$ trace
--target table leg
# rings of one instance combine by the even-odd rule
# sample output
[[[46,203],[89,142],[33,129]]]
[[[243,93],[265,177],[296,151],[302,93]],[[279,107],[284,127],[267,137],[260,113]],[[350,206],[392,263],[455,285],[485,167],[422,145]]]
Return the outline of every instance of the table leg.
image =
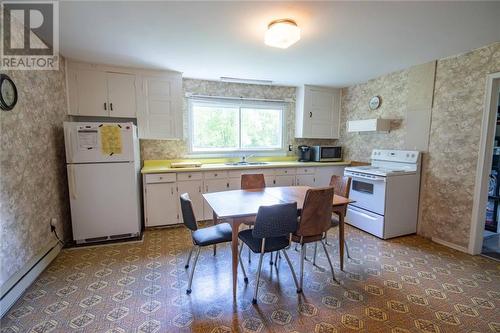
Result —
[[[238,219],[233,219],[232,224],[231,222],[232,232],[232,240],[231,244],[232,256],[232,267],[233,287],[233,298],[236,298],[237,284],[238,262],[238,235],[239,227],[241,223]]]
[[[343,272],[344,268],[344,237],[345,239],[344,232],[344,225],[345,207],[344,207],[338,211],[339,215],[339,244],[340,264],[340,268]]]
[[[213,221],[214,225],[216,225],[218,221],[218,217],[216,213],[214,211],[213,213]],[[213,255],[216,256],[216,244],[214,244],[213,247]]]

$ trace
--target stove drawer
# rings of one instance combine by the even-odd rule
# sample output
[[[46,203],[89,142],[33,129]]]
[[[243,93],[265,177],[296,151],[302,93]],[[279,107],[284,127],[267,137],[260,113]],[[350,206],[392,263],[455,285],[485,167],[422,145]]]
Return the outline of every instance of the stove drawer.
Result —
[[[346,222],[358,228],[376,236],[380,238],[384,238],[384,216],[379,215],[359,208],[351,205],[349,205],[347,211],[346,218]]]

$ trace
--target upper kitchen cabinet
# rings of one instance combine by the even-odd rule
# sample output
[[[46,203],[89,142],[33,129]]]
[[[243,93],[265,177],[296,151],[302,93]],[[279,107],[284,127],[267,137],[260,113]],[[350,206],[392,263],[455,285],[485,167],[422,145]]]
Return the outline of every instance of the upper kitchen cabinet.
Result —
[[[178,139],[182,138],[182,128],[183,124],[182,107],[182,74],[175,72],[170,72],[157,75],[143,76],[142,81],[142,89],[144,96],[143,103],[141,110],[138,114],[138,124],[140,137],[150,139]]]
[[[295,137],[300,138],[339,139],[340,109],[340,89],[303,85],[305,86],[297,88],[296,113],[296,124]]]
[[[94,68],[90,65],[86,68],[82,66],[76,66],[68,65],[68,85],[69,115],[86,116],[121,117],[126,118],[135,118],[137,113],[137,99],[136,78],[136,74],[112,72],[103,70],[98,67]]]

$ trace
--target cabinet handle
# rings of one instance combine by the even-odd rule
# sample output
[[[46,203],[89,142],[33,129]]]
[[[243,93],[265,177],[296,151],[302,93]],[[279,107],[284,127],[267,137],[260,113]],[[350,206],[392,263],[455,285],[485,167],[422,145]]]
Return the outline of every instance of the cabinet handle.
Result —
[[[227,183],[227,188],[229,188],[229,183]]]
[[[309,112],[309,117],[312,118],[312,112]]]
[[[110,103],[110,110],[113,111],[113,105],[114,104]]]
[[[216,177],[219,175],[216,173],[213,175]]]
[[[193,176],[190,174],[189,173],[188,178],[191,178]]]
[[[206,185],[206,192],[208,192],[208,185]]]
[[[276,184],[276,180],[273,180],[273,184]]]
[[[171,187],[171,192],[172,196],[174,192],[173,190],[173,187]]]
[[[107,103],[104,103],[104,110],[107,110]]]
[[[201,186],[199,186],[199,193],[201,193]]]

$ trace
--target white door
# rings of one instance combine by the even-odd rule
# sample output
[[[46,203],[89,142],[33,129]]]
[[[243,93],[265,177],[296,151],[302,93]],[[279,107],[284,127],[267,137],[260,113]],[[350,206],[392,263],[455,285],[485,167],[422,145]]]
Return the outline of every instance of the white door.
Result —
[[[107,91],[106,73],[97,71],[79,70],[76,75],[78,102],[78,115],[89,116],[109,116],[109,111]]]
[[[136,100],[136,89],[135,84],[136,80],[136,76],[131,74],[113,73],[107,73],[108,100],[109,104],[109,115],[112,117],[126,117],[135,118],[137,109]]]
[[[296,185],[299,186],[308,186],[312,187],[316,186],[315,183],[315,175],[297,175],[296,178]]]
[[[194,180],[192,181],[178,181],[177,184],[178,196],[184,193],[188,193],[190,198],[192,202],[194,213],[197,220],[199,221],[204,219],[203,208],[203,204],[202,189],[203,185],[202,180]],[[180,200],[178,200],[179,204],[179,215],[181,213],[180,204]],[[182,222],[182,216],[180,215],[180,222]]]
[[[178,202],[179,200],[176,189],[176,185],[173,181],[172,183],[151,183],[146,185],[146,217],[147,215],[146,224],[147,227],[169,225],[180,223],[178,216]]]
[[[225,179],[211,179],[205,180],[204,185],[205,183],[205,193],[209,193],[216,192],[225,191],[229,190],[229,183],[228,179],[223,178]],[[205,200],[204,201],[204,212],[205,220],[212,220],[213,218],[213,212],[210,206],[209,206]]]
[[[275,177],[275,181],[274,185],[277,186],[294,186],[295,182],[295,176],[293,175],[278,175],[276,176]]]
[[[310,132],[315,138],[339,138],[339,116],[340,96],[338,92],[331,89],[325,89],[313,87],[308,87],[308,93],[309,97],[307,100],[310,119],[309,118]]]
[[[134,163],[101,163],[99,164],[71,164],[67,166],[73,236],[76,241],[82,241],[86,239],[126,234],[137,234],[140,230],[140,217],[138,203],[138,195],[135,167]]]

